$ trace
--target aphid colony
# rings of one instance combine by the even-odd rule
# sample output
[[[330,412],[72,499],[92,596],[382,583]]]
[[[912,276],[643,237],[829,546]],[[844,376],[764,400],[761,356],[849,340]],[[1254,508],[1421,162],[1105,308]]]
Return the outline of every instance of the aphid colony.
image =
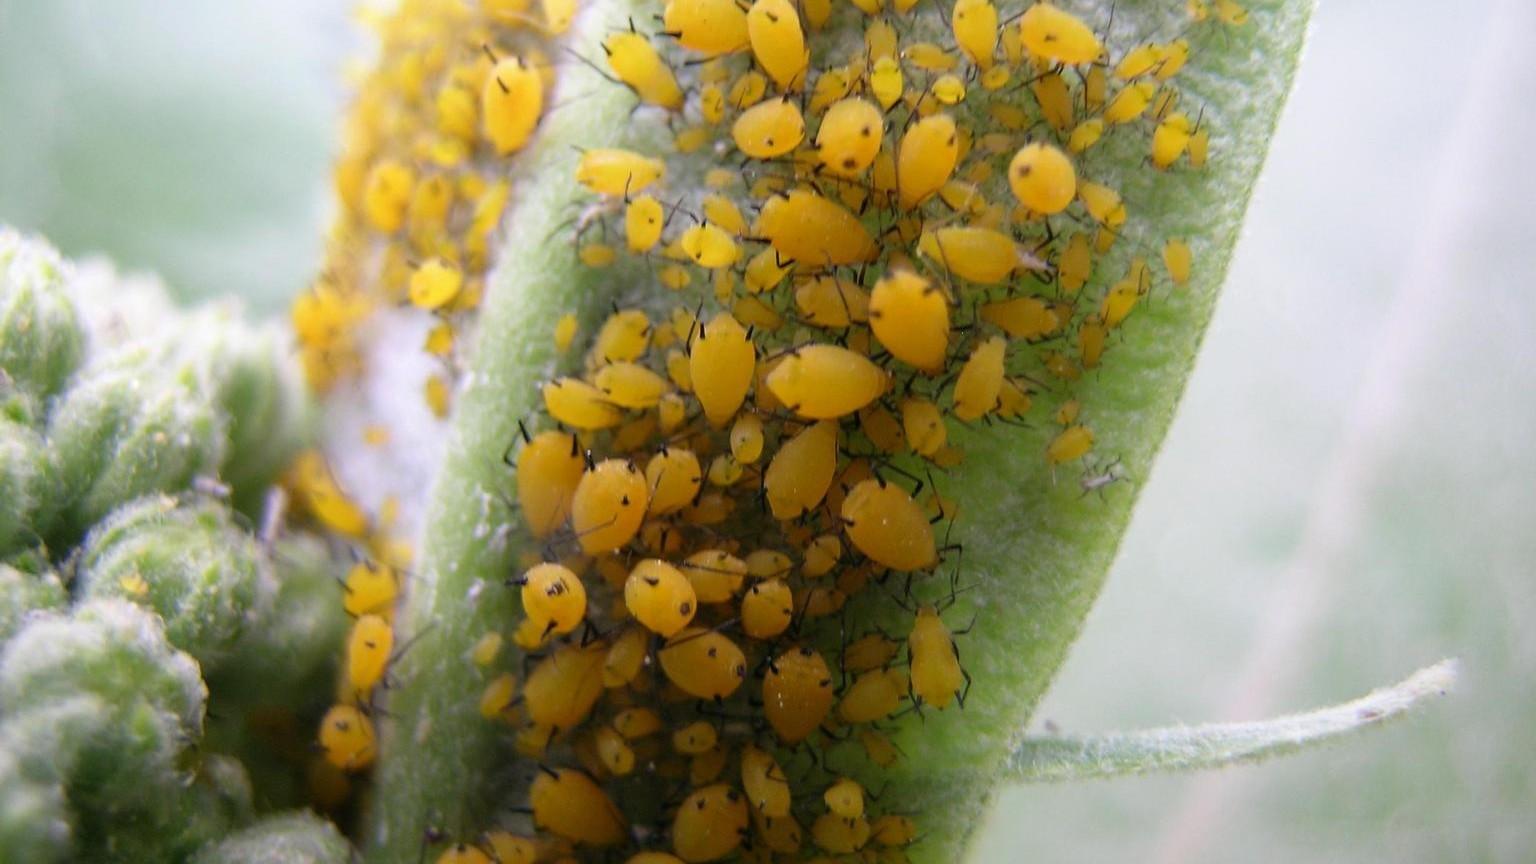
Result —
[[[510,446],[508,504],[527,554],[509,581],[525,616],[479,638],[466,660],[486,670],[478,708],[532,760],[521,833],[494,830],[441,849],[438,861],[546,861],[586,855],[641,864],[847,856],[897,862],[921,835],[921,815],[881,811],[879,774],[902,758],[889,733],[934,711],[962,710],[971,684],[947,608],[964,589],[963,518],[932,480],[964,460],[963,431],[978,424],[1025,424],[1037,395],[1055,405],[1042,457],[1051,467],[1082,464],[1095,442],[1072,384],[1104,363],[1119,330],[1158,285],[1185,285],[1196,265],[1187,241],[1124,230],[1136,207],[1094,170],[1137,148],[1146,171],[1198,171],[1209,157],[1209,131],[1197,106],[1182,106],[1177,80],[1209,26],[1241,24],[1247,14],[1231,0],[1188,0],[1185,31],[1116,51],[1094,22],[1046,3],[1001,9],[988,0],[850,0],[667,0],[650,35],[639,21],[608,33],[591,62],[672,128],[674,154],[585,149],[575,179],[595,197],[572,232],[581,263],[652,283],[677,302],[615,309],[588,338],[573,311],[551,334],[569,369],[541,386],[542,411]],[[419,46],[366,83],[338,179],[345,210],[331,276],[383,287],[367,301],[324,280],[294,311],[317,384],[349,370],[349,332],[367,302],[407,302],[444,318],[428,351],[450,354],[455,318],[472,314],[507,185],[466,167],[471,153],[510,155],[535,134],[548,64],[532,45],[511,54],[497,26],[531,15],[524,0],[468,5],[420,0],[452,40],[386,27],[384,37]],[[400,640],[389,622],[400,582],[390,569],[361,564],[347,575],[347,610],[355,615],[341,696],[318,735],[327,762],[347,773],[365,770],[376,756],[372,711]],[[335,530],[361,537],[368,520],[311,469],[308,509]],[[1085,494],[1117,480],[1112,468],[1081,481]],[[356,250],[387,240],[365,274]],[[453,54],[482,36],[499,50]],[[446,383],[426,396],[446,411]]]

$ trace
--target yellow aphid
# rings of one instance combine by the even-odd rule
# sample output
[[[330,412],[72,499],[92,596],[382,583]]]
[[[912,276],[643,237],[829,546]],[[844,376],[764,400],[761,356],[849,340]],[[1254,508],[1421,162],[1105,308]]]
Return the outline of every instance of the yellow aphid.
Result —
[[[1154,131],[1151,147],[1151,162],[1157,169],[1166,169],[1186,152],[1192,136],[1192,128],[1189,118],[1181,113],[1173,113],[1160,122]]]
[[[613,846],[623,843],[628,837],[628,825],[622,814],[605,792],[585,774],[573,769],[540,769],[528,790],[533,820],[536,826],[574,843],[587,846]]]
[[[1007,66],[997,65],[987,70],[982,75],[980,79],[983,88],[990,92],[994,92],[1008,85],[1011,79],[1011,71]]]
[[[1047,461],[1052,465],[1064,464],[1081,458],[1089,452],[1094,442],[1093,432],[1087,427],[1080,424],[1069,427],[1057,435],[1049,444],[1046,451]]]
[[[1011,337],[1033,341],[1051,335],[1059,331],[1063,323],[1053,308],[1038,298],[1022,296],[1007,300],[985,304],[980,307],[980,315],[983,320],[1000,328]]]
[[[614,551],[630,541],[637,532],[645,514],[648,501],[646,479],[631,463],[618,459],[609,459],[598,464],[584,473],[575,491],[571,506],[571,524],[586,555]]]
[[[560,646],[533,667],[523,687],[523,703],[530,719],[537,724],[561,730],[574,728],[588,717],[603,691],[603,666],[609,649],[603,642],[593,642],[583,646],[571,644]]]
[[[1190,277],[1192,266],[1192,254],[1189,246],[1183,239],[1171,238],[1165,244],[1162,251],[1162,257],[1171,279],[1175,285],[1182,286],[1186,284]]]
[[[1089,316],[1079,326],[1077,334],[1079,350],[1079,360],[1084,369],[1096,368],[1099,364],[1106,346],[1108,330],[1100,316]]]
[[[416,184],[407,213],[407,232],[415,248],[419,250],[430,250],[440,243],[445,231],[449,211],[452,206],[454,193],[453,184],[444,175],[433,175]]]
[[[482,692],[478,707],[482,717],[488,720],[504,719],[516,695],[516,677],[509,673],[505,673],[491,680]]]
[[[849,95],[860,73],[860,69],[847,67],[835,67],[821,71],[813,88],[808,109],[813,116],[820,114],[837,101]]]
[[[899,62],[892,57],[884,56],[874,61],[869,77],[870,90],[880,104],[881,108],[888,110],[900,99],[904,91],[904,78]]]
[[[1247,22],[1249,13],[1245,7],[1233,0],[1214,0],[1215,11],[1218,18],[1224,23],[1235,26],[1241,26]]]
[[[917,837],[917,826],[912,818],[900,815],[888,814],[877,818],[871,825],[871,839],[878,845],[888,848],[904,847],[913,843]]]
[[[964,422],[978,419],[998,406],[1004,386],[1004,363],[1006,351],[1006,341],[998,336],[977,345],[963,367],[955,385],[953,410],[956,417]]]
[[[685,755],[698,755],[712,750],[718,741],[718,732],[713,725],[700,719],[678,729],[673,733],[671,741],[673,747],[676,751]]]
[[[434,416],[440,419],[446,418],[449,407],[449,384],[441,375],[431,375],[424,383],[424,397],[427,404]]]
[[[744,467],[728,453],[718,455],[712,460],[707,473],[710,483],[715,486],[722,487],[728,487],[737,483],[744,475]]]
[[[847,98],[837,102],[826,110],[815,140],[822,170],[835,176],[852,177],[861,173],[872,164],[879,152],[883,139],[883,118],[879,108],[869,101],[859,98]]]
[[[930,86],[929,91],[938,103],[947,106],[953,106],[965,100],[966,90],[963,80],[955,74],[945,74],[936,79]]]
[[[740,111],[757,104],[764,98],[767,92],[767,79],[760,73],[754,70],[749,70],[733,82],[727,96],[727,102],[733,108]]]
[[[756,351],[746,331],[730,313],[722,312],[706,324],[701,323],[689,345],[689,365],[694,391],[711,426],[722,427],[733,418],[740,407],[752,382],[756,363]]]
[[[587,606],[587,594],[584,586],[577,574],[565,566],[555,563],[543,563],[530,568],[521,577],[520,595],[525,615],[547,633],[556,635],[568,633],[575,629],[585,617]]]
[[[546,30],[553,35],[564,34],[570,27],[576,12],[577,0],[541,0],[541,6],[544,16]]]
[[[836,423],[823,421],[807,427],[783,443],[770,462],[764,474],[764,486],[770,509],[775,518],[783,520],[793,519],[818,506],[825,497],[835,475],[837,456],[838,430]]]
[[[832,7],[831,0],[802,0],[801,6],[805,14],[806,22],[814,29],[819,30],[823,27],[830,16]]]
[[[622,412],[608,401],[602,391],[592,385],[574,378],[566,377],[549,382],[541,389],[546,408],[558,422],[577,429],[590,430],[609,428],[619,424],[623,417]]]
[[[675,567],[658,559],[647,559],[638,563],[631,571],[625,583],[624,594],[626,607],[634,618],[653,632],[665,638],[674,636],[691,622],[697,610],[698,602],[693,586],[685,575]]]
[[[571,500],[586,467],[575,436],[554,431],[547,431],[534,436],[519,452],[516,462],[517,500],[522,517],[535,538],[542,539],[561,526],[569,515]]]
[[[985,71],[992,66],[999,36],[998,11],[989,0],[956,0],[951,15],[951,22],[956,43],[974,65]]]
[[[800,21],[794,5],[788,0],[755,0],[747,16],[749,40],[753,54],[758,63],[779,88],[786,91],[796,89],[803,83],[809,58]]]
[[[481,90],[481,116],[483,132],[499,156],[508,155],[523,148],[536,128],[543,111],[544,88],[540,74],[517,57],[507,57],[499,61],[486,78]]]
[[[1154,77],[1161,81],[1167,81],[1183,69],[1190,56],[1190,43],[1184,39],[1177,39],[1163,47],[1162,55],[1159,62],[1153,71]]]
[[[889,386],[889,374],[861,354],[834,345],[812,345],[796,349],[783,359],[768,376],[767,383],[774,396],[794,413],[810,419],[835,419],[853,413],[878,398]]]
[[[926,605],[919,609],[908,639],[908,651],[910,662],[910,684],[913,696],[921,703],[943,710],[962,693],[967,677],[960,664],[958,653],[951,634],[934,607]]]
[[[631,362],[618,362],[602,366],[595,374],[592,381],[609,402],[626,408],[641,409],[655,406],[669,389],[668,383],[665,378],[641,365]]]
[[[879,280],[871,294],[869,312],[870,325],[875,335],[892,355],[919,370],[932,373],[942,368],[947,352],[950,322],[948,304],[944,294],[927,279],[908,270],[897,270]]]
[[[610,726],[600,726],[593,734],[593,743],[599,759],[606,771],[616,777],[625,776],[633,772],[636,760],[635,752],[618,732]]]
[[[740,615],[743,632],[752,639],[770,640],[783,633],[789,626],[793,618],[793,594],[788,585],[780,579],[768,579],[753,584],[742,598],[740,609]]]
[[[861,745],[872,762],[881,767],[891,767],[900,757],[900,753],[894,744],[884,735],[871,729],[860,730],[859,739]]]
[[[687,406],[683,399],[675,393],[669,393],[663,396],[657,408],[658,419],[660,428],[663,434],[670,434],[676,431],[686,419]]]
[[[828,574],[838,563],[842,553],[842,543],[836,535],[826,534],[815,538],[806,546],[801,569],[802,575],[812,579]]]
[[[1125,222],[1126,211],[1119,193],[1109,187],[1093,183],[1079,183],[1078,195],[1091,217],[1100,224],[1112,228],[1117,227]]]
[[[444,133],[467,143],[472,141],[476,132],[476,124],[478,117],[474,94],[469,90],[457,83],[450,83],[440,88],[434,101],[438,129]]]
[[[710,57],[742,50],[749,46],[748,16],[744,9],[732,0],[667,0],[663,12],[663,22],[666,32],[674,36],[683,47]]]
[[[451,846],[439,855],[435,860],[434,864],[498,864],[493,858],[478,848],[461,842]]]
[[[789,782],[783,769],[771,754],[750,744],[743,747],[740,754],[742,787],[751,806],[764,816],[775,818],[785,817],[789,815],[792,802]]]
[[[423,344],[423,350],[434,356],[446,358],[451,355],[454,346],[455,332],[451,323],[443,322],[436,325],[430,330]]]
[[[621,711],[613,718],[612,727],[627,740],[633,741],[645,738],[660,732],[665,725],[661,717],[653,709],[642,707],[631,707]]]
[[[470,651],[470,658],[475,665],[485,667],[491,665],[499,654],[504,640],[501,634],[495,631],[488,631],[478,640]]]
[[[884,0],[849,0],[853,5],[866,15],[873,16],[878,15],[882,10],[884,6]]]
[[[680,238],[679,242],[683,250],[695,264],[707,269],[717,269],[729,267],[735,264],[740,254],[738,246],[730,233],[713,224],[706,223],[689,227]]]
[[[844,328],[853,323],[863,323],[869,320],[869,293],[853,281],[833,276],[820,276],[798,282],[795,291],[796,306],[806,323],[826,328]]]
[[[862,849],[868,842],[870,827],[868,821],[862,818],[848,819],[829,813],[819,815],[812,825],[811,834],[816,845],[823,850],[836,855],[850,855]]]
[[[715,194],[706,197],[701,204],[705,220],[713,224],[735,236],[744,236],[747,232],[748,226],[738,207],[731,199],[723,195]]]
[[[744,281],[749,293],[761,293],[777,286],[790,271],[791,267],[787,264],[781,264],[775,250],[770,247],[763,249],[751,258],[745,268]]]
[[[657,653],[662,668],[668,679],[684,692],[698,699],[720,701],[735,692],[746,678],[747,670],[746,658],[740,648],[727,637],[716,631],[694,627],[686,629],[675,635]]]
[[[393,631],[390,625],[383,617],[371,614],[357,618],[348,637],[346,663],[348,682],[352,691],[360,696],[368,693],[383,679],[393,648]]]
[[[1025,12],[1019,23],[1021,38],[1024,46],[1033,56],[1056,62],[1072,65],[1091,63],[1099,57],[1103,48],[1091,28],[1072,14],[1045,3],[1036,3]]]
[[[913,43],[902,51],[902,58],[917,69],[928,72],[941,73],[951,72],[958,67],[959,61],[951,50],[931,42]]]
[[[616,260],[616,250],[610,245],[599,243],[586,243],[579,248],[579,258],[584,265],[593,268],[601,268],[609,266]]]
[[[715,861],[730,855],[743,843],[749,822],[748,806],[741,793],[726,784],[715,784],[694,791],[679,805],[671,827],[673,851],[684,861],[689,863]]]
[[[684,289],[691,284],[692,277],[688,269],[680,265],[673,264],[662,268],[659,272],[659,280],[664,287],[676,291]]]
[[[928,400],[917,397],[909,397],[901,402],[902,425],[908,446],[915,452],[923,456],[931,456],[944,446],[947,438],[947,432],[942,415],[936,405]]]
[[[1068,140],[1068,148],[1074,153],[1081,153],[1090,148],[1100,140],[1104,131],[1104,121],[1100,118],[1092,118],[1077,125],[1070,134]]]
[[[751,158],[770,159],[794,150],[804,138],[804,121],[798,106],[787,99],[775,99],[755,105],[739,115],[732,127],[732,138],[738,149]]]
[[[850,541],[860,552],[880,565],[896,570],[910,571],[927,569],[937,562],[932,526],[922,509],[905,490],[875,477],[860,482],[850,490],[843,502],[840,514]]]
[[[847,819],[857,819],[863,817],[865,810],[864,790],[857,782],[849,778],[843,777],[824,790],[823,799],[829,809],[834,815]]]
[[[1002,284],[1016,269],[1041,269],[1043,264],[1023,250],[1009,235],[995,229],[970,226],[956,226],[924,231],[919,240],[918,251],[947,271],[980,285]]]
[[[615,196],[625,196],[642,191],[665,175],[665,164],[660,160],[647,157],[632,151],[614,148],[598,148],[584,152],[578,165],[576,177],[577,181],[594,193]]]
[[[1009,184],[1016,198],[1032,211],[1047,215],[1055,214],[1065,209],[1075,199],[1077,186],[1075,170],[1069,157],[1054,146],[1042,143],[1033,143],[1019,150],[1012,159],[1008,171]]]
[[[1145,75],[1154,70],[1163,57],[1163,46],[1153,43],[1144,43],[1125,53],[1114,67],[1113,74],[1123,80],[1129,80]]]
[[[665,515],[682,509],[694,500],[702,486],[703,475],[697,456],[690,450],[677,447],[663,449],[650,459],[645,468],[646,481],[649,492],[649,512],[656,515]]]
[[[844,651],[842,660],[844,671],[860,673],[886,667],[895,657],[900,648],[899,643],[878,632],[866,635],[848,644]],[[905,684],[897,689],[904,692]]]
[[[711,125],[718,124],[724,117],[726,101],[726,95],[723,89],[717,84],[711,84],[702,88],[700,92],[700,112],[705,122]]]
[[[1198,169],[1203,167],[1207,163],[1209,147],[1209,134],[1208,129],[1202,127],[1193,132],[1188,143],[1188,153],[1191,166]]]
[[[1121,90],[1109,101],[1104,110],[1103,117],[1108,124],[1123,124],[1139,118],[1147,109],[1156,91],[1156,85],[1152,82],[1143,81],[1130,84]]]
[[[377,752],[377,739],[373,722],[358,708],[351,705],[335,705],[330,708],[321,720],[319,735],[319,745],[326,762],[338,769],[350,773],[366,769],[373,763]]]
[[[484,840],[498,864],[537,864],[546,844],[529,837],[515,835],[505,830],[495,830],[484,834]]]
[[[385,565],[366,560],[353,565],[349,570],[343,582],[343,609],[349,615],[355,617],[371,614],[389,616],[399,595],[399,586],[395,570]]]
[[[1071,236],[1058,261],[1057,270],[1062,289],[1070,294],[1079,291],[1092,275],[1092,251],[1086,234],[1079,233]]]
[[[693,553],[681,564],[681,569],[692,584],[700,603],[713,604],[728,602],[740,591],[748,573],[747,565],[740,559],[722,550],[711,549]]]
[[[754,235],[767,240],[782,258],[813,267],[828,267],[857,264],[873,260],[879,251],[874,239],[861,221],[843,206],[807,189],[798,189],[781,196],[775,196],[765,202],[753,227]]]
[[[617,637],[609,648],[604,658],[601,676],[604,687],[610,689],[626,686],[635,680],[645,662],[647,654],[649,639],[648,631],[640,627],[628,627]]]
[[[651,250],[660,240],[665,221],[662,205],[652,196],[644,195],[632,199],[625,207],[625,232],[627,246],[631,252],[642,253]]]
[[[762,684],[763,709],[770,725],[782,744],[791,745],[803,740],[819,728],[835,700],[831,673],[821,654],[808,647],[798,647],[783,653],[770,662]]]
[[[638,310],[624,310],[609,316],[600,329],[589,352],[589,358],[594,365],[622,361],[634,361],[641,357],[649,347],[652,331],[650,323],[644,313]]]
[[[940,189],[951,177],[959,156],[959,138],[955,122],[946,114],[940,113],[921,119],[909,127],[901,139],[897,154],[896,176],[899,204],[904,209],[912,209]]]
[[[608,35],[602,44],[610,68],[620,81],[634,90],[642,103],[656,105],[674,111],[682,109],[684,99],[683,94],[671,69],[661,57],[648,38],[632,31]]]
[[[554,333],[554,340],[557,352],[563,353],[568,350],[578,331],[579,323],[574,313],[566,313],[557,321]]]
[[[764,442],[763,422],[756,414],[743,413],[735,420],[730,433],[730,446],[732,455],[740,464],[747,465],[755,463],[762,454]]]
[[[745,557],[749,575],[760,579],[775,578],[788,574],[792,568],[791,559],[781,551],[766,548],[754,550]]]
[[[363,200],[363,209],[368,222],[374,229],[386,233],[398,231],[403,225],[415,182],[415,174],[409,167],[396,161],[387,159],[377,162],[368,173],[364,183]]]

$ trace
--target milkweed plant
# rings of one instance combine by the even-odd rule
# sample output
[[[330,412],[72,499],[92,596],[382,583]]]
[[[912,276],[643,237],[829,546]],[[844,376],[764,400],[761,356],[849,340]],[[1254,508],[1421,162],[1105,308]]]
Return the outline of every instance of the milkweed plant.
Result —
[[[365,17],[378,46],[341,122],[325,263],[281,324],[248,324],[229,303],[177,310],[153,281],[62,259],[41,239],[0,232],[0,847],[7,861],[396,862],[959,861],[999,785],[1221,767],[1282,754],[1394,718],[1452,683],[1446,662],[1348,704],[1274,720],[1068,737],[1029,734],[1028,720],[1090,609],[1190,370],[1303,44],[1311,2],[1212,0],[402,0]]]

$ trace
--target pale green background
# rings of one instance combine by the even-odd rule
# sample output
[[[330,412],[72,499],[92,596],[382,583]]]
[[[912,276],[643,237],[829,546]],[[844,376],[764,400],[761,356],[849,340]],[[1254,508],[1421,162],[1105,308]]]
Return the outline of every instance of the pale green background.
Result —
[[[1325,2],[1201,361],[1099,607],[1040,714],[1069,732],[1264,715],[1348,698],[1447,655],[1464,658],[1462,692],[1419,719],[1322,752],[1228,773],[1016,790],[1002,795],[980,848],[980,861],[1155,862],[1536,861],[1536,373],[1536,171],[1528,143],[1536,139],[1536,8],[1527,0]],[[101,250],[132,266],[159,269],[184,296],[239,291],[261,310],[277,310],[315,269],[328,198],[325,176],[344,49],[358,43],[337,0],[252,3],[0,0],[0,219],[49,232],[71,255]]]

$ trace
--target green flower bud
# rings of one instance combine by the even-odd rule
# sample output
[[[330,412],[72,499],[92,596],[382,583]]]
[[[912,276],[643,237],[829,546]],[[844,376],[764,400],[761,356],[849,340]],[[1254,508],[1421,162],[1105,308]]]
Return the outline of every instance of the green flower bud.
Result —
[[[155,798],[144,796],[123,808],[107,814],[82,814],[82,825],[77,842],[77,853],[86,860],[153,861],[178,861],[254,819],[253,793],[244,768],[236,759],[218,755],[208,756],[194,781],[186,787]]]
[[[35,543],[51,529],[57,507],[58,478],[52,454],[39,434],[27,425],[0,417],[0,556],[6,556]]]
[[[84,337],[74,306],[66,292],[67,266],[52,247],[40,239],[25,238],[10,230],[0,230],[0,371],[24,391],[41,401],[60,391],[82,360]]]
[[[68,597],[56,574],[50,571],[33,574],[6,563],[0,563],[0,651],[31,617],[40,610],[56,610],[66,607]]]
[[[74,826],[66,796],[66,785],[84,741],[94,737],[109,720],[111,711],[97,696],[79,695],[8,718],[0,726],[0,846],[16,864],[39,864],[70,859]]]
[[[122,506],[95,527],[84,542],[78,565],[81,596],[89,598],[119,598],[153,608],[163,619],[168,640],[207,667],[218,665],[250,623],[265,619],[275,588],[258,545],[234,522],[231,511],[223,503],[202,497],[173,498],[156,494]]]
[[[352,860],[352,851],[348,843],[331,823],[309,812],[272,815],[202,850],[192,860],[192,864],[344,864]]]
[[[225,421],[195,364],[171,362],[164,353],[134,346],[86,369],[59,401],[50,420],[49,441],[53,446],[67,503],[54,539],[65,546],[118,505],[153,492],[175,492],[188,488],[197,476],[213,476],[225,452]]]

